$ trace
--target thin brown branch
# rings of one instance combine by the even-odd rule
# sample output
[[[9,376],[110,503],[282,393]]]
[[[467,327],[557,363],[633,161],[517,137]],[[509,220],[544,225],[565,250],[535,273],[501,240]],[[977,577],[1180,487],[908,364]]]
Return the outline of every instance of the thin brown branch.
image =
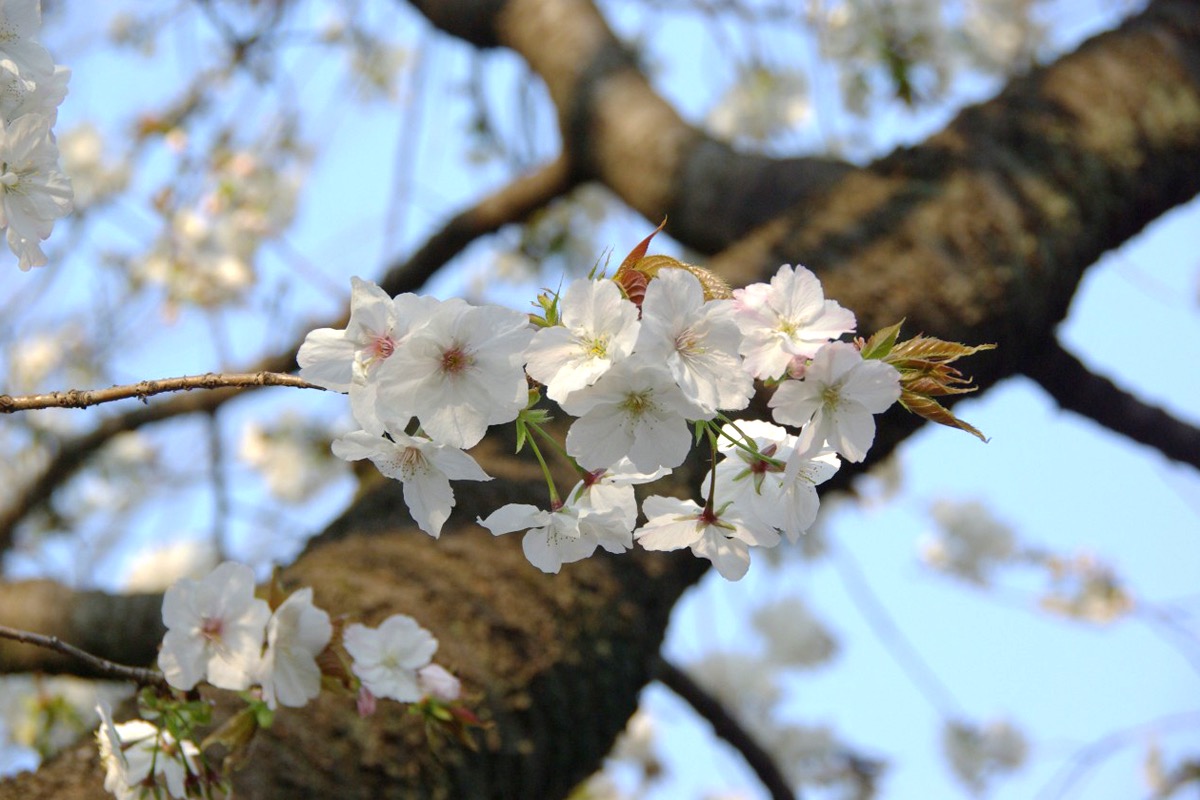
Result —
[[[144,402],[148,397],[165,393],[198,389],[243,388],[255,388],[265,386],[285,386],[310,389],[323,389],[296,376],[284,373],[262,371],[251,373],[206,373],[201,375],[142,381],[135,384],[113,386],[105,389],[87,390],[71,390],[19,396],[0,395],[0,413],[11,413],[28,410],[50,408],[83,408],[124,399],[136,398]]]
[[[0,625],[0,637],[58,652],[83,662],[100,676],[116,680],[130,681],[142,686],[154,686],[165,689],[169,687],[163,675],[156,670],[122,665],[94,655],[61,640],[55,636],[47,636]]]
[[[655,677],[663,685],[689,704],[697,713],[711,724],[715,733],[739,752],[774,800],[799,800],[800,796],[790,785],[773,758],[730,713],[721,702],[680,669],[664,659],[659,658],[657,663]]]
[[[1082,415],[1113,431],[1134,441],[1154,448],[1169,458],[1200,468],[1200,429],[1176,418],[1161,408],[1148,404],[1093,371],[1055,342],[1043,349],[1040,359],[1026,365],[1025,374],[1047,391],[1060,407]]]
[[[418,289],[444,265],[473,242],[507,224],[519,222],[576,186],[576,179],[564,155],[528,174],[520,176],[451,219],[408,259],[391,265],[379,283],[391,295]],[[227,388],[200,394],[179,395],[165,402],[140,408],[107,418],[86,434],[63,441],[47,467],[26,485],[9,507],[0,509],[0,553],[10,547],[16,526],[31,513],[44,507],[56,489],[72,477],[92,455],[117,434],[191,413],[210,413],[238,394],[237,389]],[[295,356],[300,340],[266,357],[245,371],[281,373],[296,369]],[[338,320],[314,324],[309,327],[344,327],[349,317],[345,315]]]

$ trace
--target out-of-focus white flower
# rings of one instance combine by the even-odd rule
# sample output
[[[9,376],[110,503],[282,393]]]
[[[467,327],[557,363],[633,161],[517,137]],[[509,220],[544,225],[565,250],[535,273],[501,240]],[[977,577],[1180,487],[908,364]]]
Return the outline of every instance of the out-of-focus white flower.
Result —
[[[1111,568],[1091,554],[1084,551],[1069,559],[1051,555],[1037,554],[1037,558],[1049,568],[1052,584],[1048,592],[1040,600],[1041,607],[1050,612],[1097,624],[1109,623],[1132,610],[1135,602]]]
[[[897,369],[879,360],[864,360],[854,344],[833,341],[821,348],[806,369],[803,380],[789,380],[779,387],[769,402],[776,422],[804,427],[795,446],[794,462],[802,454],[812,454],[827,443],[846,459],[853,462],[861,462],[874,440],[875,430],[874,414],[882,413],[899,399],[901,389]]]
[[[720,138],[734,141],[742,139],[765,143],[780,134],[802,125],[811,115],[811,107],[806,80],[801,73],[755,65],[739,71],[733,84],[729,87],[709,113],[707,120],[709,129]]]
[[[114,158],[105,152],[104,141],[99,131],[94,125],[85,122],[62,134],[57,138],[65,172],[70,178],[74,192],[74,206],[77,211],[82,211],[124,189],[128,182],[130,169],[128,162]]]
[[[429,664],[418,670],[418,682],[424,695],[445,702],[454,702],[461,696],[461,681],[444,668],[437,664]]]
[[[271,613],[266,602],[254,597],[254,573],[248,566],[226,561],[201,580],[182,579],[165,591],[163,606],[163,620],[168,629],[157,662],[169,684],[178,689],[189,690],[204,679],[218,688],[241,690],[249,687],[258,671],[262,653],[265,628]]]
[[[954,773],[973,794],[982,795],[991,781],[1005,773],[1015,771],[1024,763],[1028,748],[1025,738],[1014,726],[1003,720],[995,720],[982,727],[959,721],[947,721],[943,734],[943,748]]]
[[[687,672],[699,684],[718,699],[742,722],[756,728],[771,717],[781,697],[781,691],[775,679],[778,672],[765,660],[743,652],[715,651],[707,654],[696,662],[687,666]]]
[[[271,493],[282,500],[297,503],[311,498],[345,472],[346,465],[340,460],[331,457],[329,434],[325,426],[290,412],[285,412],[267,427],[253,420],[244,426],[239,444],[238,456],[263,476]]]
[[[639,708],[628,721],[623,732],[618,736],[610,754],[612,758],[638,765],[645,774],[652,775],[662,770],[654,745],[656,732],[653,716]]]
[[[402,702],[415,702],[421,699],[422,693],[417,671],[429,664],[438,646],[438,641],[412,618],[405,615],[392,615],[377,628],[370,628],[357,623],[348,626],[343,636],[343,644],[353,659],[352,671],[360,678],[365,688],[374,696],[389,698]]]
[[[262,688],[263,698],[272,710],[278,706],[301,707],[321,693],[321,673],[315,659],[329,642],[332,635],[332,627],[328,613],[312,605],[312,588],[303,588],[290,595],[274,612],[267,625],[267,647],[257,676]]]
[[[977,501],[955,502],[942,500],[934,504],[931,512],[938,525],[938,533],[924,537],[921,546],[921,558],[930,567],[983,587],[990,583],[992,571],[999,566],[1012,561],[1019,555],[1016,540],[1011,527],[999,521],[985,505]]]
[[[101,723],[96,735],[101,761],[106,773],[104,788],[121,800],[134,800],[150,796],[158,797],[163,781],[171,797],[182,798],[187,796],[185,782],[189,775],[199,775],[198,759],[200,754],[195,744],[188,740],[176,741],[170,733],[141,719],[114,725],[108,707],[102,704],[97,707]],[[152,778],[154,784],[147,787]]]
[[[58,168],[58,151],[50,130],[51,120],[44,115],[32,113],[7,121],[0,119],[0,226],[7,227],[7,241],[12,252],[18,256],[20,269],[25,270],[45,264],[47,259],[40,247],[40,241],[48,238],[57,219],[69,213],[72,209],[70,180]]]
[[[212,542],[206,539],[187,539],[173,542],[138,554],[133,561],[122,584],[123,591],[131,593],[164,592],[172,585],[185,578],[199,579],[211,572],[217,565],[217,556]]]
[[[837,651],[837,642],[821,622],[812,613],[803,599],[797,596],[789,596],[762,606],[753,613],[753,624],[768,643],[768,659],[784,666],[812,667],[830,660]]]

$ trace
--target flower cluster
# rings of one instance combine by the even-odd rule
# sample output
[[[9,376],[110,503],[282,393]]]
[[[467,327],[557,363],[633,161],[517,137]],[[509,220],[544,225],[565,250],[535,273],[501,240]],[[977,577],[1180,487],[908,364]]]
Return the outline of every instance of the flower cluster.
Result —
[[[470,712],[455,705],[462,689],[457,678],[432,661],[439,642],[409,616],[393,615],[375,629],[353,623],[338,635],[328,614],[314,605],[312,588],[299,589],[273,607],[255,596],[254,572],[245,565],[225,561],[201,580],[182,579],[165,591],[162,614],[167,630],[157,662],[168,685],[177,691],[192,691],[202,680],[222,690],[249,691],[250,706],[207,740],[224,744],[230,750],[246,744],[256,727],[270,723],[271,715],[279,706],[302,707],[320,694],[324,685],[337,685],[357,694],[359,712],[365,715],[374,711],[378,697],[422,705],[417,709],[457,731],[477,721]],[[204,796],[220,779],[209,767],[202,751],[189,737],[192,727],[209,723],[207,704],[150,696],[147,719],[114,725],[107,707],[100,706],[101,726],[96,735],[106,775],[105,788],[120,798],[162,797],[164,787],[171,797]]]
[[[643,257],[648,240],[632,253],[612,279],[581,279],[538,299],[542,314],[528,316],[508,309],[404,294],[392,298],[375,285],[354,277],[347,329],[312,331],[298,353],[302,378],[347,395],[361,429],[334,441],[333,452],[348,460],[371,459],[385,475],[403,481],[406,501],[419,528],[437,537],[456,502],[450,481],[491,479],[465,450],[479,442],[490,425],[516,423],[519,443],[529,444],[547,474],[550,508],[508,503],[478,522],[496,535],[525,530],[523,550],[533,565],[552,573],[601,549],[621,553],[637,542],[650,551],[689,548],[733,581],[746,574],[750,547],[773,547],[785,536],[793,541],[813,524],[819,506],[815,486],[836,473],[841,458],[861,462],[874,439],[874,417],[901,398],[900,372],[879,358],[865,359],[860,344],[834,340],[855,330],[855,315],[825,297],[817,277],[804,267],[783,266],[771,281],[731,292],[709,272],[662,256]],[[695,442],[707,440],[717,461],[701,502],[652,495],[641,506],[647,520],[640,528],[633,485],[662,477],[683,463]],[[736,421],[725,414],[747,408],[759,380],[777,388],[770,404],[776,422]],[[570,493],[560,496],[538,444],[546,443],[570,462],[580,479]],[[574,420],[561,443],[546,430],[547,412],[535,408],[543,392]]]
[[[57,119],[57,109],[66,95],[70,70],[56,63],[45,47],[35,40],[42,24],[39,0],[10,0],[0,5],[0,228],[7,229],[7,241],[22,270],[46,264],[47,259],[39,244],[50,235],[55,220],[72,211],[72,192],[70,182],[59,168],[59,152],[52,129]]]

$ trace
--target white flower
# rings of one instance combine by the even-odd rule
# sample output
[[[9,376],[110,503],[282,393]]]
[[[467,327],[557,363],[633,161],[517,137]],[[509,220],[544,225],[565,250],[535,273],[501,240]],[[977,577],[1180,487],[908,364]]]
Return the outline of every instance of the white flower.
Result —
[[[308,334],[297,355],[301,378],[328,389],[349,394],[355,415],[361,425],[373,432],[382,432],[382,427],[376,421],[376,371],[414,330],[419,328],[440,304],[435,298],[406,294],[391,298],[376,284],[352,276],[351,310],[349,322],[344,330],[326,328],[314,330]],[[407,420],[411,415],[396,408],[390,418]]]
[[[351,624],[344,633],[343,642],[347,651],[353,659],[352,672],[361,679],[364,687],[375,696],[389,698],[402,702],[415,702],[421,699],[423,693],[418,680],[418,670],[429,664],[439,644],[431,633],[418,625],[414,619],[405,615],[392,615],[376,629],[359,624]]]
[[[475,307],[453,300],[441,303],[421,329],[413,333],[404,346],[380,367],[378,404],[385,419],[396,418],[381,410],[393,403],[417,416],[425,433],[434,440],[456,447],[470,448],[481,440],[488,426],[512,421],[529,400],[522,356],[533,335],[525,314],[496,306]]]
[[[939,529],[937,534],[923,537],[921,544],[921,559],[931,567],[980,586],[989,586],[992,570],[1019,557],[1016,538],[1010,526],[998,520],[986,506],[978,501],[954,502],[942,500],[935,503],[931,510]]]
[[[457,448],[420,437],[389,431],[390,439],[363,431],[356,431],[334,440],[332,447],[334,454],[346,460],[370,459],[385,476],[402,481],[405,501],[414,520],[423,531],[437,538],[455,503],[455,496],[449,480],[487,481],[491,479],[471,456]]]
[[[633,486],[652,482],[671,473],[670,469],[663,468],[647,473],[637,471],[627,457],[608,468],[595,470],[574,486],[569,496],[569,502],[585,513],[600,513],[618,511],[626,530],[632,531],[636,523],[638,508]]]
[[[943,734],[943,746],[947,757],[957,777],[975,794],[984,794],[988,783],[998,775],[1016,770],[1024,762],[1027,752],[1027,745],[1020,731],[1004,720],[992,721],[982,728],[964,722],[951,720],[947,722]]]
[[[238,448],[238,457],[261,474],[270,492],[278,498],[293,503],[301,503],[312,498],[344,474],[346,465],[340,460],[331,458],[328,429],[314,420],[307,420],[289,411],[284,411],[267,425],[254,421],[248,421],[243,428]]]
[[[537,331],[526,353],[527,371],[530,377],[546,385],[548,397],[562,404],[575,391],[592,384],[614,364],[631,353],[639,331],[638,308],[622,295],[620,289],[612,280],[597,280],[581,279],[572,283],[563,294],[560,303],[561,325],[544,328]]]
[[[201,580],[183,579],[166,591],[163,606],[163,620],[168,629],[159,655],[158,664],[169,684],[178,689],[189,690],[204,678],[215,687],[236,690],[248,689],[259,667],[265,628],[271,612],[266,602],[254,597],[254,573],[248,566],[226,561]]]
[[[758,142],[766,141],[803,123],[811,112],[806,81],[802,73],[772,69],[759,65],[740,70],[735,82],[723,95],[707,116],[708,127],[719,137],[730,140],[743,138]]]
[[[418,682],[422,692],[425,696],[434,698],[443,702],[452,702],[458,699],[461,693],[461,681],[439,665],[432,663],[418,670]]]
[[[494,511],[485,519],[477,519],[478,523],[489,530],[495,536],[521,530],[527,531],[522,540],[523,552],[532,565],[547,573],[558,573],[563,564],[581,560],[591,555],[597,546],[603,546],[611,552],[619,552],[632,546],[632,531],[624,525],[623,512],[619,508],[601,513],[588,513],[570,502],[553,511],[547,511],[528,504],[508,504]]]
[[[724,501],[732,501],[745,517],[783,531],[793,543],[814,524],[819,507],[819,500],[815,486],[829,479],[840,466],[837,455],[829,451],[802,458],[796,451],[797,438],[780,427],[764,421],[746,420],[737,422],[737,429],[730,425],[724,426],[717,449],[726,456],[716,467],[717,497]],[[736,445],[730,438],[741,440],[743,434],[750,437],[761,455],[757,457],[744,447]],[[775,464],[762,456],[784,463]]]
[[[807,268],[783,265],[768,284],[757,283],[734,291],[737,322],[745,336],[740,351],[745,357],[745,368],[757,379],[775,379],[783,375],[795,357],[810,358],[827,342],[855,329],[855,316],[834,301],[825,300],[819,280]]]
[[[768,643],[768,659],[781,665],[811,667],[829,660],[837,652],[837,643],[822,623],[810,611],[807,604],[799,596],[783,597],[755,610],[752,620],[755,627]]]
[[[164,781],[171,797],[182,798],[187,796],[185,782],[189,774],[199,775],[197,760],[200,754],[195,744],[188,740],[177,742],[170,733],[142,720],[113,725],[109,708],[102,703],[96,707],[102,721],[96,735],[101,761],[106,773],[104,788],[121,800],[160,795],[158,787],[146,787],[152,775],[156,784],[160,779]]]
[[[718,409],[741,409],[747,405],[754,389],[752,378],[743,367],[737,351],[743,337],[732,315],[733,305],[728,299],[705,302],[703,288],[695,275],[684,269],[664,269],[648,285],[642,307],[642,326],[634,349],[637,354],[652,363],[664,363],[687,399],[711,418]]]
[[[731,507],[718,512],[709,512],[692,501],[654,495],[647,498],[643,504],[643,509],[648,519],[647,523],[635,532],[636,541],[649,550],[674,550],[689,546],[695,555],[710,560],[719,573],[728,580],[739,580],[747,572],[750,562],[749,545],[772,547],[779,543],[779,535],[765,526],[749,524]]]
[[[834,342],[821,348],[805,371],[803,380],[789,380],[779,387],[769,403],[777,422],[799,426],[807,425],[796,444],[797,452],[813,452],[827,442],[850,462],[861,462],[873,441],[875,433],[873,414],[882,413],[900,397],[899,374],[894,367],[879,360],[864,360],[854,344]]]
[[[702,417],[703,413],[686,399],[666,369],[643,362],[640,358],[631,358],[616,365],[592,386],[575,392],[563,407],[568,413],[580,417],[572,425],[566,438],[566,449],[584,468],[591,470],[609,467],[626,456],[638,471],[650,472],[661,467],[674,468],[681,464],[691,448],[691,433],[686,419]]]
[[[309,700],[318,696],[321,690],[321,673],[315,659],[327,645],[332,635],[332,627],[328,613],[312,605],[312,588],[303,588],[290,595],[275,611],[267,625],[267,647],[262,660],[258,677],[262,687],[263,697],[269,708],[274,709],[279,705],[302,708]]]
[[[7,123],[0,119],[0,227],[7,227],[7,240],[12,252],[19,257],[19,267],[24,270],[45,264],[47,260],[38,243],[50,235],[55,220],[69,213],[72,207],[72,193],[69,181],[57,167],[58,152],[50,130],[50,120],[42,114],[26,114]]]

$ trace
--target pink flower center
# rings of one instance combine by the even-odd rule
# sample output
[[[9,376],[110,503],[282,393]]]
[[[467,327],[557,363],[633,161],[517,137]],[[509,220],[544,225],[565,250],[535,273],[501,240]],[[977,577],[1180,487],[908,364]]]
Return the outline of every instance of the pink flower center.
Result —
[[[220,641],[223,633],[223,620],[220,618],[204,617],[200,628],[201,634],[204,638],[210,641]]]
[[[395,343],[389,334],[383,334],[373,338],[370,348],[373,358],[381,360],[385,360],[393,354],[395,349]]]
[[[472,365],[473,360],[469,354],[463,350],[461,346],[456,346],[443,351],[441,362],[441,368],[444,374],[457,375],[467,370]]]

